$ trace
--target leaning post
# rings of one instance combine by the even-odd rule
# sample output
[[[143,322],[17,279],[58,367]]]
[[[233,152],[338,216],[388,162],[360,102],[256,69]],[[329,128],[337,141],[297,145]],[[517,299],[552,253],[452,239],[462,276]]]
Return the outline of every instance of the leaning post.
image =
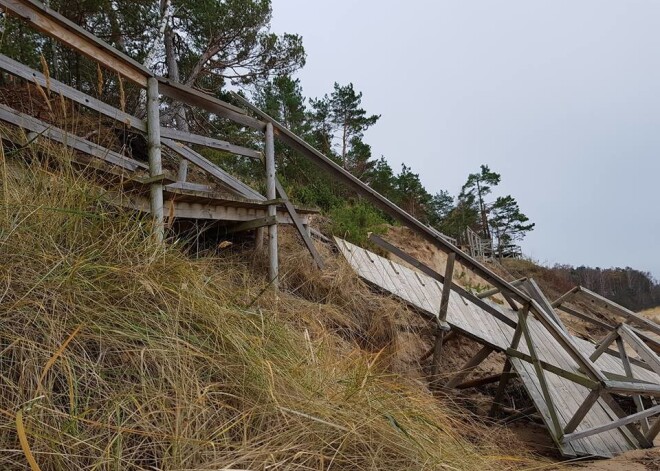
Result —
[[[454,266],[456,256],[455,252],[450,252],[447,258],[442,292],[440,306],[440,310],[438,314],[438,325],[437,329],[432,362],[431,380],[433,384],[437,384],[437,376],[440,362],[441,354],[445,333],[446,319],[450,297]]]
[[[265,140],[266,180],[267,185],[266,197],[272,202],[268,207],[267,215],[276,217],[277,209],[275,201],[276,197],[276,176],[275,163],[274,134],[272,122],[266,123]],[[276,291],[279,286],[278,247],[278,233],[277,222],[268,226],[268,244],[269,266],[269,279]]]
[[[159,107],[160,107],[159,99],[158,82],[156,78],[150,77],[147,82],[147,134],[148,152],[149,170],[151,182],[150,191],[150,207],[153,223],[153,231],[156,241],[162,242],[164,238],[163,184],[160,178],[162,174],[160,125]]]

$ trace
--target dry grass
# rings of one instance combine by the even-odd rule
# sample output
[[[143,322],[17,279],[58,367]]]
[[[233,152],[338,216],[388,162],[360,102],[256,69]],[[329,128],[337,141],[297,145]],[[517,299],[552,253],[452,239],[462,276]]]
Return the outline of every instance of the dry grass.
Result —
[[[398,304],[372,294],[337,261],[325,274],[312,270],[304,252],[286,246],[295,242],[285,237],[283,267],[287,292],[278,297],[266,289],[257,266],[246,257],[234,255],[190,259],[174,244],[164,248],[149,240],[149,222],[105,203],[102,189],[62,165],[14,163],[20,154],[39,161],[29,147],[0,162],[0,313],[0,468],[8,470],[125,470],[312,469],[426,469],[493,470],[531,467],[539,464],[513,448],[504,429],[482,426],[445,399],[434,398],[423,386],[389,371],[387,358],[396,354],[397,317],[405,316]]]

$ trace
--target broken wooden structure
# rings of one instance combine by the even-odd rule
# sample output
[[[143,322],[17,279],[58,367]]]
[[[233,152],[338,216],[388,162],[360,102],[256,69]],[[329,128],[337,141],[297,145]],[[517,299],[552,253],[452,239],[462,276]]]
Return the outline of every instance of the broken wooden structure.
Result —
[[[338,245],[362,277],[415,306],[434,320],[437,330],[433,353],[437,362],[449,328],[481,342],[484,347],[448,384],[460,388],[499,381],[493,412],[497,414],[511,376],[519,376],[559,448],[567,456],[610,456],[632,448],[649,447],[660,430],[660,419],[649,420],[660,412],[652,399],[660,395],[660,367],[657,356],[658,341],[625,322],[612,327],[612,332],[599,347],[571,335],[561,322],[553,307],[566,305],[550,303],[530,279],[513,284],[488,268],[475,257],[458,249],[455,242],[422,223],[344,169],[241,96],[233,95],[238,107],[203,92],[154,75],[150,70],[113,48],[36,0],[0,0],[4,11],[148,91],[147,121],[139,119],[4,57],[0,57],[1,69],[111,118],[147,136],[149,147],[149,166],[126,157],[4,106],[0,108],[0,120],[67,145],[122,170],[129,177],[125,183],[137,190],[128,198],[116,198],[124,204],[152,215],[155,238],[164,238],[165,214],[181,217],[234,222],[233,230],[269,230],[269,278],[276,285],[278,281],[277,244],[277,223],[294,224],[319,268],[324,266],[306,229],[307,213],[293,206],[278,181],[274,142],[275,138],[302,154],[326,173],[447,254],[450,261],[443,276],[381,239],[371,239],[416,268],[412,270],[340,241]],[[263,135],[263,151],[159,125],[160,96],[199,108]],[[191,149],[190,145],[205,146],[246,157],[265,160],[267,195],[261,195]],[[224,189],[222,196],[184,179],[185,171],[171,181],[162,171],[163,147],[208,173]],[[506,307],[469,292],[452,280],[454,262],[475,273],[506,299]],[[508,355],[502,374],[497,377],[466,381],[472,369],[494,350]],[[634,397],[637,412],[628,415],[614,399],[614,394]],[[639,355],[638,359],[608,348],[615,341],[619,347],[627,342]],[[436,368],[433,382],[440,379]]]
[[[631,449],[650,447],[660,431],[660,406],[654,401],[660,394],[660,359],[650,346],[660,346],[649,334],[626,323],[634,320],[655,333],[659,326],[583,288],[577,288],[570,293],[584,292],[612,309],[624,310],[627,320],[615,326],[598,346],[570,334],[549,302],[533,280],[523,279],[515,283],[530,297],[530,302],[519,304],[510,298],[508,305],[502,306],[486,298],[503,291],[496,289],[488,291],[485,296],[473,294],[452,281],[453,257],[448,258],[443,276],[378,236],[371,235],[369,240],[415,268],[411,268],[336,238],[337,247],[361,277],[379,289],[391,293],[436,322],[438,326],[431,369],[432,381],[438,385],[438,361],[445,332],[451,329],[481,344],[483,348],[446,382],[445,387],[464,389],[499,382],[491,413],[495,416],[504,403],[506,389],[512,377],[518,377],[563,455],[567,457],[597,456],[609,457]],[[507,356],[502,374],[466,381],[468,375],[493,352],[502,352]],[[616,400],[618,396],[632,397],[637,412],[627,414]],[[638,355],[637,359],[628,355],[624,343]],[[616,341],[618,350],[608,348]],[[564,295],[559,304],[567,301]]]

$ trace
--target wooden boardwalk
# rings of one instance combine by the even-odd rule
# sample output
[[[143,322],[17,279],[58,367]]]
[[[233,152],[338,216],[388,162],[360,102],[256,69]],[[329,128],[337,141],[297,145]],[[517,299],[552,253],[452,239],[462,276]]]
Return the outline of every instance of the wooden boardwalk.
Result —
[[[431,318],[439,313],[442,284],[429,276],[363,249],[336,237],[337,246],[359,276],[377,287],[394,295]],[[609,457],[633,449],[640,448],[640,444],[624,426],[564,443],[554,431],[552,418],[545,400],[537,373],[533,364],[526,360],[509,356],[512,365],[547,426],[551,435],[564,456],[570,457],[593,456]],[[506,352],[511,345],[515,330],[452,290],[446,320],[451,328],[497,351]],[[559,425],[564,428],[590,393],[591,389],[546,370],[545,376],[558,417]],[[536,352],[540,360],[569,372],[582,376],[577,363],[573,359],[542,324],[534,318],[528,317],[527,323]],[[587,429],[617,420],[618,416],[601,397],[587,414],[576,431]],[[617,375],[626,376],[621,359],[612,355],[603,354],[593,363],[607,376]],[[660,384],[660,376],[649,370],[632,364],[634,378],[654,384]],[[571,336],[571,340],[588,358],[594,351],[596,346],[587,341]],[[486,301],[491,306],[516,323],[519,315],[509,307]],[[527,345],[522,341],[517,350],[526,355],[530,355]]]

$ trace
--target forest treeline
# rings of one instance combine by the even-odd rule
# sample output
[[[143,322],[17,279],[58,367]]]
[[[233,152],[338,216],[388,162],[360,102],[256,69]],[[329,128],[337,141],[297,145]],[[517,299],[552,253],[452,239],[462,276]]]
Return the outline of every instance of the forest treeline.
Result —
[[[459,194],[453,195],[444,190],[429,190],[422,183],[418,173],[408,164],[394,169],[384,156],[374,156],[365,136],[367,130],[378,123],[381,115],[363,108],[362,93],[351,83],[336,83],[323,97],[307,97],[295,73],[305,65],[306,55],[302,37],[295,33],[276,34],[271,31],[272,6],[270,0],[201,0],[193,2],[180,0],[51,0],[50,7],[160,75],[230,101],[229,90],[239,91],[334,161],[421,221],[452,237],[460,239],[468,227],[494,243],[496,252],[501,254],[535,228],[512,195],[494,197],[492,191],[501,181],[501,175],[485,164],[467,176]],[[32,30],[22,22],[4,17],[2,24],[1,52],[35,68],[48,68],[50,75],[138,116],[143,115],[145,94],[89,60]],[[278,173],[292,198],[300,204],[318,207],[329,216],[333,231],[360,243],[368,231],[379,232],[391,221],[382,213],[318,171],[311,163],[296,152],[278,143],[276,149]],[[168,103],[162,111],[163,124],[228,140],[242,145],[261,146],[261,135],[225,120],[179,103]],[[583,284],[604,294],[623,293],[626,280],[636,279],[634,296],[644,292],[639,272],[630,269],[596,270],[582,268],[564,269],[567,277],[584,277]],[[205,149],[204,155],[258,188],[264,186],[263,169],[259,162]]]

